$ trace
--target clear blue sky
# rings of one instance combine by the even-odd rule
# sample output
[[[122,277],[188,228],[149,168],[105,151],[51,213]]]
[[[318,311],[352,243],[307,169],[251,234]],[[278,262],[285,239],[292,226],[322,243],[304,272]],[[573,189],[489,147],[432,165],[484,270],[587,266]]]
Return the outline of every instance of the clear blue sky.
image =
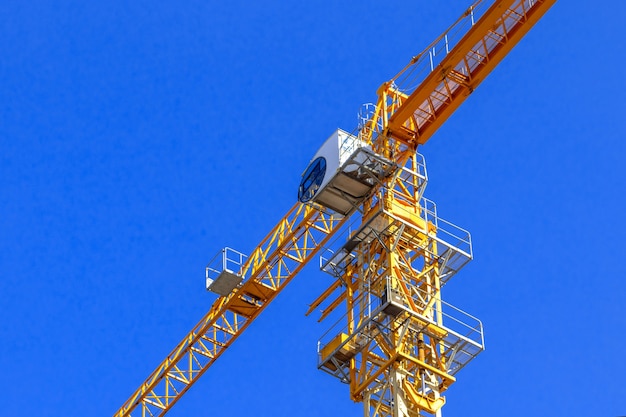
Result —
[[[338,127],[353,130],[359,105],[374,100],[376,89],[450,24],[471,1],[324,1],[295,3],[287,1],[116,1],[60,1],[4,2],[0,7],[0,378],[3,416],[111,416],[207,310],[215,297],[204,290],[204,265],[223,245],[249,252],[295,201],[300,174],[324,139]],[[560,0],[421,151],[428,162],[430,181],[426,196],[438,202],[439,214],[473,233],[475,260],[445,288],[444,298],[484,320],[487,350],[458,375],[458,381],[449,391],[444,416],[617,416],[626,414],[625,307],[626,284],[624,198],[626,144],[624,55],[626,3],[616,0],[594,4],[580,0]],[[363,408],[350,402],[347,387],[316,369],[316,340],[327,328],[303,313],[330,279],[310,264],[172,411],[170,416],[360,416]]]

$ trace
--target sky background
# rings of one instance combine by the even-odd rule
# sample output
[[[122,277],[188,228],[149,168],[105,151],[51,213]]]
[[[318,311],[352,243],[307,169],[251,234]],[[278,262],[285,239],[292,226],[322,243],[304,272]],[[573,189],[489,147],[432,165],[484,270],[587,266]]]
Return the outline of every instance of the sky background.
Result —
[[[216,298],[204,290],[204,266],[223,245],[249,252],[295,202],[300,175],[320,145],[338,127],[352,131],[360,104],[376,100],[375,91],[455,20],[471,1],[187,1],[4,1],[0,6],[0,355],[1,416],[111,416],[198,321]],[[444,299],[483,320],[487,350],[462,371],[448,393],[443,416],[620,416],[626,414],[625,358],[626,230],[623,195],[626,178],[625,66],[626,2],[615,0],[598,3],[560,0],[422,149],[431,178],[425,195],[437,203],[440,216],[472,232],[475,259],[444,288]],[[311,263],[172,409],[170,416],[361,416],[363,407],[350,401],[347,385],[316,369],[316,342],[329,325],[304,316],[307,306],[331,280]]]

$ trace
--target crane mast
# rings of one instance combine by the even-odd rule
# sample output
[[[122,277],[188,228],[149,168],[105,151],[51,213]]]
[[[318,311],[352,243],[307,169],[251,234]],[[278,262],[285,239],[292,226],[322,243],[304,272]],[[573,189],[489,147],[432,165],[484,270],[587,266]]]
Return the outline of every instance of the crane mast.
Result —
[[[312,304],[307,314],[321,307],[321,320],[339,316],[340,320],[323,335],[318,345],[319,367],[349,385],[352,400],[364,403],[364,416],[413,417],[431,415],[440,416],[447,388],[456,381],[456,373],[485,348],[481,321],[442,300],[441,288],[473,257],[470,233],[438,217],[435,203],[422,197],[427,183],[426,164],[416,148],[429,140],[431,136],[557,0],[494,0],[488,7],[484,0],[478,0],[445,32],[394,77],[379,88],[377,102],[364,108],[358,128],[352,133],[337,131],[319,151],[338,145],[336,166],[326,167],[326,158],[317,157],[303,175],[298,201],[248,257],[226,248],[213,266],[207,267],[207,287],[221,295],[198,323],[114,415],[119,417],[135,415],[150,416],[164,415],[311,259],[324,249],[322,268],[336,279]]]

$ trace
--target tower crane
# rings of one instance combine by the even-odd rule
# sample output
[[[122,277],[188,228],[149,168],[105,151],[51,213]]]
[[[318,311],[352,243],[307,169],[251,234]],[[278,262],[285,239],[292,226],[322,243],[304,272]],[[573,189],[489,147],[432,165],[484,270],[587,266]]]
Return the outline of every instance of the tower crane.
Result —
[[[114,416],[163,416],[256,318],[305,265],[320,253],[320,268],[334,277],[332,283],[311,305],[307,314],[321,310],[320,320],[339,318],[318,341],[318,367],[349,385],[351,400],[363,403],[365,417],[385,416],[406,417],[441,415],[445,392],[456,380],[457,373],[485,348],[481,321],[442,300],[441,289],[473,256],[471,238],[467,231],[439,217],[434,203],[423,196],[427,181],[426,164],[416,148],[423,145],[557,0],[476,0],[456,22],[390,80],[379,87],[377,102],[363,107],[357,128],[351,132],[337,130],[327,139],[302,175],[297,202],[248,256],[227,247],[206,267],[207,289],[220,295],[208,312],[120,408]]]

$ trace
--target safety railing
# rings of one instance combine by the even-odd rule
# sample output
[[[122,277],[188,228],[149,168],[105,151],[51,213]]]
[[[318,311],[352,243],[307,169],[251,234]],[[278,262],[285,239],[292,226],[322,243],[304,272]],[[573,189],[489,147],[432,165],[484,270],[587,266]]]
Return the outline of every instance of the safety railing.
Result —
[[[396,89],[406,94],[410,94],[430,74],[465,35],[484,13],[493,2],[493,0],[488,1],[478,0],[466,10],[466,11],[457,21],[420,53],[414,57],[410,64],[392,79]]]
[[[421,225],[411,223],[405,220],[416,213],[410,208],[405,210],[402,206],[394,206],[393,212],[388,212],[382,208],[374,215],[370,216],[367,222],[361,224],[361,219],[356,219],[348,226],[337,234],[333,240],[321,252],[319,266],[322,271],[339,278],[344,274],[347,267],[355,258],[354,253],[362,242],[369,242],[381,235],[385,235],[394,231],[400,233],[402,229],[399,225],[404,225],[405,229],[414,229],[416,234],[428,235],[429,239],[437,243],[436,252],[433,244],[423,248],[430,255],[439,260],[442,283],[446,283],[451,277],[470,261],[473,257],[471,235],[468,231],[438,216],[435,203],[423,197],[420,202],[419,217],[425,222]]]
[[[472,245],[470,232],[438,216],[435,203],[428,199],[422,197],[420,204],[422,218],[435,226],[437,231],[436,238],[447,247],[450,247],[462,252],[471,259],[472,255]]]
[[[457,372],[484,349],[484,336],[482,322],[477,318],[443,300],[416,287],[408,285],[410,295],[397,292],[398,297],[381,296],[364,290],[354,302],[355,309],[336,320],[318,341],[319,366],[323,366],[334,353],[348,346],[355,352],[368,341],[372,340],[375,336],[372,332],[391,333],[396,327],[392,320],[384,320],[388,305],[392,303],[401,311],[405,311],[418,318],[420,323],[429,323],[446,331],[441,340],[450,373]],[[389,277],[386,279],[388,291],[392,288],[393,279]],[[349,323],[349,313],[354,317],[354,323]]]
[[[239,275],[242,267],[247,259],[247,255],[228,247],[225,247],[216,254],[209,262],[206,267],[205,273],[206,287],[208,288],[213,281],[219,277],[222,272],[226,271],[234,274]]]

